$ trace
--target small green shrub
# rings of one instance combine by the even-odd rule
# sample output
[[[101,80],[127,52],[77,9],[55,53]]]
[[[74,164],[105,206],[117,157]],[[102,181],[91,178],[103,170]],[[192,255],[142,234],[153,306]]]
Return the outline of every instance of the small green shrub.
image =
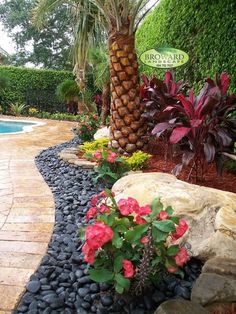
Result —
[[[108,145],[109,140],[105,138],[101,138],[90,142],[85,142],[79,147],[81,151],[85,154],[93,153],[93,152],[97,150],[101,150],[107,147]]]
[[[226,162],[225,165],[226,170],[231,173],[236,174],[236,161],[234,160],[230,160]]]
[[[57,97],[62,101],[68,101],[75,98],[79,96],[80,90],[78,86],[74,80],[69,80],[69,79],[64,81],[57,86],[56,93]]]
[[[1,73],[0,71],[0,92],[9,87],[10,85],[10,79],[8,73],[6,71],[2,71]]]
[[[125,157],[125,159],[130,169],[133,170],[133,171],[142,169],[151,156],[151,155],[141,151],[137,151],[133,153],[132,156],[128,157]]]
[[[99,124],[99,120],[97,115],[95,114],[87,114],[82,116],[75,130],[75,134],[84,142],[85,141],[91,141],[98,128]]]

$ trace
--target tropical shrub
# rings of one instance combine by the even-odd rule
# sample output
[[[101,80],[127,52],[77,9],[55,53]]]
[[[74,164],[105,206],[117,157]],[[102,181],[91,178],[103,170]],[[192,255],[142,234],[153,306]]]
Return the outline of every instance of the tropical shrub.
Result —
[[[104,148],[108,147],[109,139],[103,138],[102,138],[89,142],[85,142],[81,145],[79,147],[80,151],[82,151],[85,155],[88,154],[92,154],[94,151],[99,150],[106,149]]]
[[[62,82],[57,86],[56,90],[56,94],[59,99],[60,100],[64,102],[68,101],[77,97],[77,99],[80,93],[80,90],[75,80],[69,79]]]
[[[152,280],[156,280],[157,275],[162,271],[166,269],[172,273],[181,273],[180,269],[187,261],[189,257],[187,250],[183,247],[176,245],[175,241],[183,236],[187,230],[188,226],[184,219],[173,216],[173,209],[169,206],[165,209],[159,199],[155,198],[150,205],[140,206],[135,198],[129,197],[116,202],[113,192],[106,190],[92,198],[91,203],[92,207],[88,211],[86,215],[87,220],[93,219],[93,223],[86,227],[82,236],[85,241],[82,249],[85,261],[91,265],[89,269],[89,275],[92,280],[98,282],[106,282],[113,283],[116,291],[120,294],[126,292],[130,289],[136,294],[140,294],[145,286],[149,284]]]
[[[95,114],[86,114],[88,115],[81,116],[80,120],[76,128],[75,132],[82,141],[89,141],[93,139],[93,137],[97,130],[99,126],[99,120],[97,115]]]
[[[151,156],[151,155],[142,151],[136,151],[129,157],[124,157],[127,164],[130,170],[134,170],[133,171],[142,169],[143,168],[144,168],[147,162]]]
[[[107,183],[114,183],[120,178],[124,175],[124,173],[128,171],[128,167],[126,162],[124,158],[121,157],[115,152],[106,148],[103,148],[105,149],[95,151],[92,153],[88,153],[85,157],[91,160],[96,161],[98,165],[95,169],[96,173],[97,171],[97,176],[95,177],[95,181],[98,181],[100,179]]]
[[[9,112],[10,114],[15,116],[19,116],[26,110],[27,106],[24,104],[18,103],[14,103],[16,104],[11,104],[10,107],[10,112]]]
[[[152,134],[158,137],[165,131],[169,131],[169,140],[170,144],[180,144],[185,139],[182,158],[182,162],[176,166],[173,172],[177,175],[181,171],[183,166],[192,163],[191,173],[195,169],[196,179],[199,172],[202,177],[205,164],[215,161],[219,175],[222,169],[222,164],[221,152],[229,152],[233,150],[233,145],[236,139],[236,120],[228,115],[236,108],[236,95],[227,95],[229,84],[229,78],[227,74],[223,72],[220,77],[217,76],[215,81],[211,79],[207,79],[205,84],[197,97],[194,96],[193,90],[191,90],[188,97],[180,94],[175,97],[180,102],[167,106],[163,111],[170,116],[165,122],[158,123],[153,130]]]
[[[37,116],[38,112],[39,113],[38,109],[34,107],[30,107],[28,110],[29,117],[30,116]]]

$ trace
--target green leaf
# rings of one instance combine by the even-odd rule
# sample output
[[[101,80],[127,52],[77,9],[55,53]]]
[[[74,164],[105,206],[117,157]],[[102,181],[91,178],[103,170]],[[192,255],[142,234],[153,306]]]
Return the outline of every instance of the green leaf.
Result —
[[[115,283],[115,289],[117,293],[122,294],[123,294],[124,290],[124,288],[117,283],[116,285]]]
[[[167,232],[175,231],[175,226],[174,222],[168,219],[169,220],[155,221],[154,220],[153,224],[156,228],[160,230],[160,231]]]
[[[160,199],[156,197],[156,199],[155,197],[151,204],[151,207],[152,211],[150,215],[151,218],[156,218],[159,214],[162,209],[163,211],[163,206],[161,202],[160,203]]]
[[[116,272],[116,273],[120,271],[122,268],[122,264],[124,257],[122,255],[118,255],[114,260],[114,272]]]
[[[130,220],[126,217],[122,217],[124,218],[117,219],[114,224],[114,226],[123,225],[127,228],[130,226]]]
[[[162,259],[160,256],[157,256],[156,258],[151,261],[152,268],[153,267],[154,267],[161,263]]]
[[[115,247],[119,249],[120,248],[122,247],[123,243],[123,242],[122,238],[120,238],[118,233],[115,232],[112,239],[112,243]]]
[[[107,224],[110,226],[112,226],[114,223],[116,219],[116,215],[114,212],[113,214],[109,214],[107,217]]]
[[[98,270],[92,269],[89,270],[89,275],[90,279],[96,282],[106,282],[112,280],[114,276],[114,274],[110,271],[106,269],[100,269]]]
[[[175,261],[171,258],[167,257],[165,263],[166,268],[173,267],[178,268],[176,265]]]
[[[127,230],[126,226],[119,224],[121,225],[118,225],[114,227],[114,231],[119,232],[125,234],[123,233],[127,232]]]
[[[179,249],[179,246],[178,245],[174,245],[170,247],[167,249],[167,255],[170,256],[174,256],[178,253]]]
[[[78,236],[81,240],[85,240],[85,228],[80,228],[78,231]]]
[[[122,274],[119,273],[115,275],[115,280],[120,286],[124,288],[128,288],[130,285],[130,280],[124,277]]]
[[[144,224],[136,226],[131,230],[127,231],[125,235],[125,239],[128,241],[134,242],[139,239],[140,239],[143,233],[147,231],[149,226],[147,224]]]
[[[173,216],[175,217],[170,217],[169,220],[173,221],[177,226],[179,223],[180,218],[178,217],[177,217]]]
[[[170,217],[173,213],[173,208],[170,206],[168,206],[165,210]]]
[[[152,232],[153,240],[157,243],[163,241],[165,241],[169,233],[163,232],[158,229],[154,226],[152,228]]]

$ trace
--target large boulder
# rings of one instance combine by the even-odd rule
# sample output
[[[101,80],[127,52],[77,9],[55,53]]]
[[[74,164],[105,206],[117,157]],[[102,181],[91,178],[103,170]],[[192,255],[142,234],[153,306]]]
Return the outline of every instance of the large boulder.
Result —
[[[192,255],[203,260],[207,260],[213,257],[217,257],[236,258],[236,194],[215,189],[203,187],[187,183],[179,180],[173,175],[162,173],[138,173],[125,176],[116,182],[112,189],[115,192],[117,199],[126,198],[129,196],[136,198],[142,205],[149,204],[158,195],[165,206],[172,205],[175,214],[186,219],[189,225],[189,229],[183,240],[190,244]]]
[[[189,301],[183,300],[168,300],[161,304],[155,312],[154,314],[207,314],[210,313],[206,310],[200,305]]]

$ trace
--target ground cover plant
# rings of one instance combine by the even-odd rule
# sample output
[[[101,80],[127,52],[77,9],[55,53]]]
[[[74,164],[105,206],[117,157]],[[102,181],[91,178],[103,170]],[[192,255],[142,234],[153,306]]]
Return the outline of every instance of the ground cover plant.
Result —
[[[89,269],[90,278],[97,282],[108,282],[114,284],[115,290],[121,294],[130,290],[133,294],[141,294],[144,288],[152,282],[157,280],[159,273],[164,271],[165,267],[171,273],[181,274],[180,268],[188,261],[189,255],[186,249],[175,244],[175,241],[182,237],[187,230],[188,226],[184,219],[173,216],[173,209],[170,207],[164,208],[158,197],[154,199],[151,205],[140,206],[134,198],[120,199],[117,203],[112,192],[106,189],[98,195],[94,196],[91,201],[92,207],[88,211],[86,216],[87,220],[95,219],[95,222],[85,228],[85,243],[82,249],[85,255],[85,261],[94,267]]]

